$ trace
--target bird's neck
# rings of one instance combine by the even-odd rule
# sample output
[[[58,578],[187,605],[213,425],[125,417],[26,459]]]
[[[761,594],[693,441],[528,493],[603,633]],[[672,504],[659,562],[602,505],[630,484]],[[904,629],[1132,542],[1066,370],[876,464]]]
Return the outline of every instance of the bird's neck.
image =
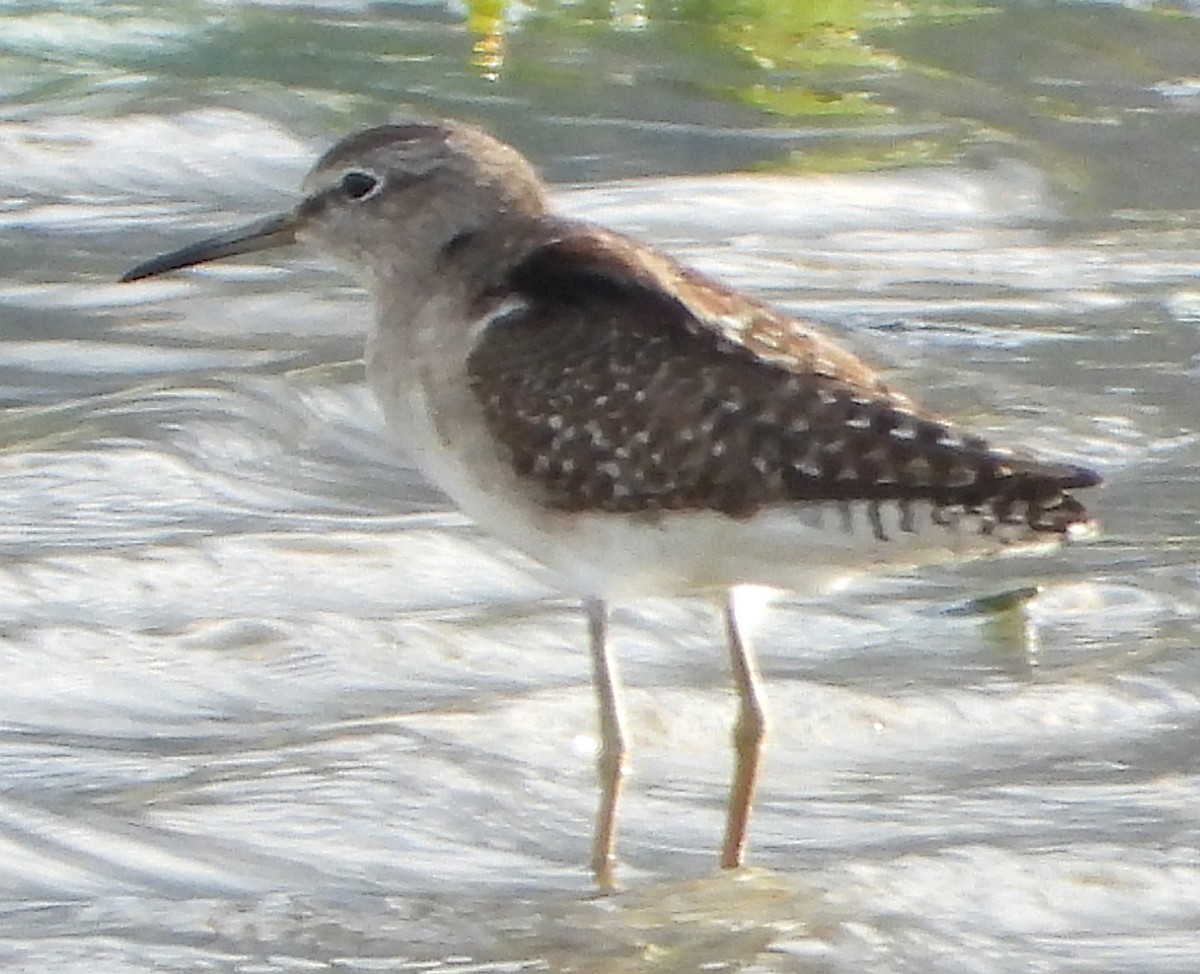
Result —
[[[514,211],[491,215],[476,222],[466,221],[428,234],[425,246],[391,252],[385,264],[375,266],[372,283],[380,326],[410,329],[413,322],[463,322],[470,331],[473,321],[486,316],[498,304],[504,303],[512,289],[511,272],[535,249],[553,235],[556,222],[539,212]]]

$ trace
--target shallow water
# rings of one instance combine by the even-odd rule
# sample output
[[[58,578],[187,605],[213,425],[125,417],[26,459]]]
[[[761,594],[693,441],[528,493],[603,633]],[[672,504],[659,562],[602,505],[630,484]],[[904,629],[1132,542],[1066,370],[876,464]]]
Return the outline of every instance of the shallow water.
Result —
[[[846,3],[839,15],[862,19],[794,38],[766,16],[631,4],[534,5],[505,19],[485,4],[14,4],[0,11],[0,714],[0,963],[6,970],[887,971],[1194,971],[1200,963],[1200,666],[1196,651],[1198,355],[1200,222],[1199,20],[1187,13],[1082,4],[914,7],[911,17]],[[1093,499],[1104,536],[1056,555],[873,579],[817,603],[781,598],[757,639],[775,721],[745,873],[716,874],[733,706],[713,608],[698,600],[622,605],[614,623],[633,719],[634,770],[623,809],[621,895],[595,899],[584,867],[595,799],[593,710],[581,615],[529,564],[466,524],[392,447],[361,376],[367,301],[340,272],[303,251],[242,260],[128,287],[113,282],[134,260],[287,205],[313,156],[339,134],[386,118],[399,104],[480,121],[522,146],[554,180],[564,210],[645,236],[698,267],[838,329],[923,399],[999,439],[1098,467],[1108,483]]]

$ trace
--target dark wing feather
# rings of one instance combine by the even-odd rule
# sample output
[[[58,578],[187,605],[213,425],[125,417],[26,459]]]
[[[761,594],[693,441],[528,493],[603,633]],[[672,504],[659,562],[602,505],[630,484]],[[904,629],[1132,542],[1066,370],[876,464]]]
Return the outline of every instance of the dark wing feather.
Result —
[[[627,238],[593,227],[572,225],[525,257],[512,271],[505,288],[524,299],[518,308],[494,320],[477,342],[468,364],[471,382],[493,433],[510,453],[516,472],[541,486],[547,505],[567,510],[646,511],[705,509],[746,517],[763,507],[801,501],[896,501],[905,508],[914,501],[989,515],[998,523],[1020,522],[1039,530],[1060,532],[1088,518],[1082,506],[1063,491],[1097,484],[1100,479],[1088,469],[1012,456],[917,409],[904,397],[890,391],[871,368],[811,325],[752,301]]]

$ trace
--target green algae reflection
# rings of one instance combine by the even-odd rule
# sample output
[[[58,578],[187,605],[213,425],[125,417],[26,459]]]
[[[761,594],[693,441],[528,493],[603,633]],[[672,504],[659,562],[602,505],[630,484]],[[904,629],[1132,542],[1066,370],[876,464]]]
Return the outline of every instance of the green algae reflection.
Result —
[[[984,9],[969,0],[901,3],[888,0],[647,0],[586,0],[570,3],[559,0],[535,0],[520,4],[502,0],[473,0],[466,4],[466,25],[473,38],[473,64],[482,77],[497,81],[512,66],[509,39],[521,31],[646,33],[648,40],[690,60],[701,58],[708,70],[692,82],[723,99],[775,115],[808,120],[865,119],[888,115],[890,108],[872,97],[865,79],[902,66],[893,54],[873,48],[863,37],[873,29],[898,26],[911,19],[944,20],[975,16]]]

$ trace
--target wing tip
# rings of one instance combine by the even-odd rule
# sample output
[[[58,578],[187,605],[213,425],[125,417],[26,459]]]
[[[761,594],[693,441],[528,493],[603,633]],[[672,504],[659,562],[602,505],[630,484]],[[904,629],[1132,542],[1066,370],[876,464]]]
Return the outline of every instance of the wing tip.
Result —
[[[1064,472],[1061,478],[1061,485],[1063,489],[1074,490],[1101,486],[1104,482],[1103,476],[1090,468],[1073,465],[1069,465],[1064,468]]]

